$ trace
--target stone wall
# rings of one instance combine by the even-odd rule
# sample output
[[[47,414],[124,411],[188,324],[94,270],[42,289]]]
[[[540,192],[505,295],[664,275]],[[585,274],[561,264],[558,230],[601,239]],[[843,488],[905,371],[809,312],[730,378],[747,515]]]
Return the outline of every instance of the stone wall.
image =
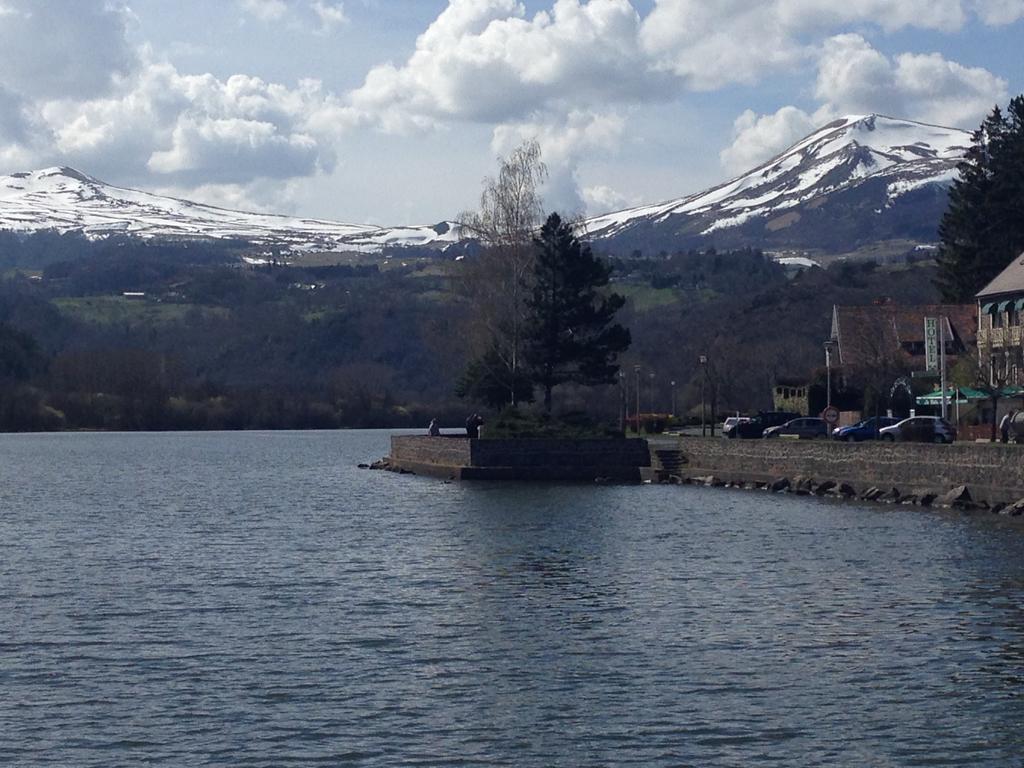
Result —
[[[929,491],[941,494],[956,486],[967,485],[976,501],[1011,502],[1024,497],[1024,448],[999,444],[961,443],[946,445],[907,443],[867,442],[850,444],[830,441],[766,440],[743,440],[679,438],[678,447],[686,461],[681,473],[688,477],[714,475],[729,480],[764,481],[782,477],[804,476],[818,481],[831,480],[848,483],[861,489],[867,486],[894,487],[906,492]]]
[[[472,441],[465,437],[434,437],[418,435],[420,436],[392,436],[390,458],[394,461],[405,462],[411,464],[432,464],[447,467],[462,467],[471,465],[470,445]]]
[[[395,467],[416,473],[463,479],[577,480],[590,481],[599,478],[636,481],[640,479],[640,467],[650,466],[650,454],[645,440],[565,440],[531,439],[497,440],[456,437],[394,436],[389,460]]]
[[[560,440],[536,439],[491,440],[484,439],[471,441],[471,465],[475,467],[597,467],[604,466],[637,468],[651,464],[646,441],[641,439],[615,440]]]

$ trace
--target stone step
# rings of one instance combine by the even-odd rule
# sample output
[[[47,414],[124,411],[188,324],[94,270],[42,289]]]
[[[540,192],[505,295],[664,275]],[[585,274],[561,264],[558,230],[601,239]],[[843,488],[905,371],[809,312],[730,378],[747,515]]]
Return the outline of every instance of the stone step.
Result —
[[[688,463],[686,458],[681,451],[674,449],[658,449],[653,452],[653,459],[656,466],[662,470],[671,474],[675,474]]]

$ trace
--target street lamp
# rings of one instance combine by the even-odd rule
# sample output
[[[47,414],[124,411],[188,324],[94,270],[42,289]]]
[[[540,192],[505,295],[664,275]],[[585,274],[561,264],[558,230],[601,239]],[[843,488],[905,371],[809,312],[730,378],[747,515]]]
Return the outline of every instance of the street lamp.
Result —
[[[671,393],[671,416],[675,419],[676,413],[676,380],[670,381]]]
[[[706,435],[706,388],[707,366],[708,359],[706,355],[699,355],[699,363],[702,369],[701,382],[701,419],[702,437]]]
[[[824,343],[826,363],[827,381],[827,403],[826,408],[831,407],[831,354],[835,343],[831,340]]]
[[[620,430],[625,436],[626,425],[628,421],[628,400],[626,390],[626,373],[620,369],[618,373],[620,392],[620,406],[619,410],[620,420]]]
[[[640,415],[640,374],[641,366],[637,363],[634,367],[636,394],[636,409],[635,416],[637,421],[636,430],[638,436],[640,433],[641,422]]]

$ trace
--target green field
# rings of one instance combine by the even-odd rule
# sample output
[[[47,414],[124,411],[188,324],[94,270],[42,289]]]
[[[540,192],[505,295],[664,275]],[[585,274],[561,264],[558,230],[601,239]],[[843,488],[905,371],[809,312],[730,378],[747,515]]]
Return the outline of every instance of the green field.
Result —
[[[184,303],[168,303],[147,299],[130,299],[120,296],[89,296],[89,297],[55,298],[52,303],[64,314],[80,322],[98,325],[127,325],[131,326],[152,325],[159,325],[183,321],[190,312],[198,312],[205,316],[216,315],[227,316],[231,311],[223,308]]]
[[[663,288],[657,289],[643,284],[615,283],[614,291],[624,296],[637,312],[647,312],[664,307],[671,306],[679,301],[679,296],[676,290],[671,288]]]

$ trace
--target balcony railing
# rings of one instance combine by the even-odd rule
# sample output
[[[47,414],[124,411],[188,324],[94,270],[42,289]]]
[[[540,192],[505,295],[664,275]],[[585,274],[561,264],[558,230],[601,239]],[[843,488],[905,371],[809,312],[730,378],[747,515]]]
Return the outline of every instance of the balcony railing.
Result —
[[[1016,328],[1003,328],[981,329],[978,334],[978,341],[980,346],[988,346],[996,348],[1008,346],[1014,343],[1020,344],[1020,327]],[[1016,342],[1012,341],[1012,335],[1009,331],[1016,331]]]

